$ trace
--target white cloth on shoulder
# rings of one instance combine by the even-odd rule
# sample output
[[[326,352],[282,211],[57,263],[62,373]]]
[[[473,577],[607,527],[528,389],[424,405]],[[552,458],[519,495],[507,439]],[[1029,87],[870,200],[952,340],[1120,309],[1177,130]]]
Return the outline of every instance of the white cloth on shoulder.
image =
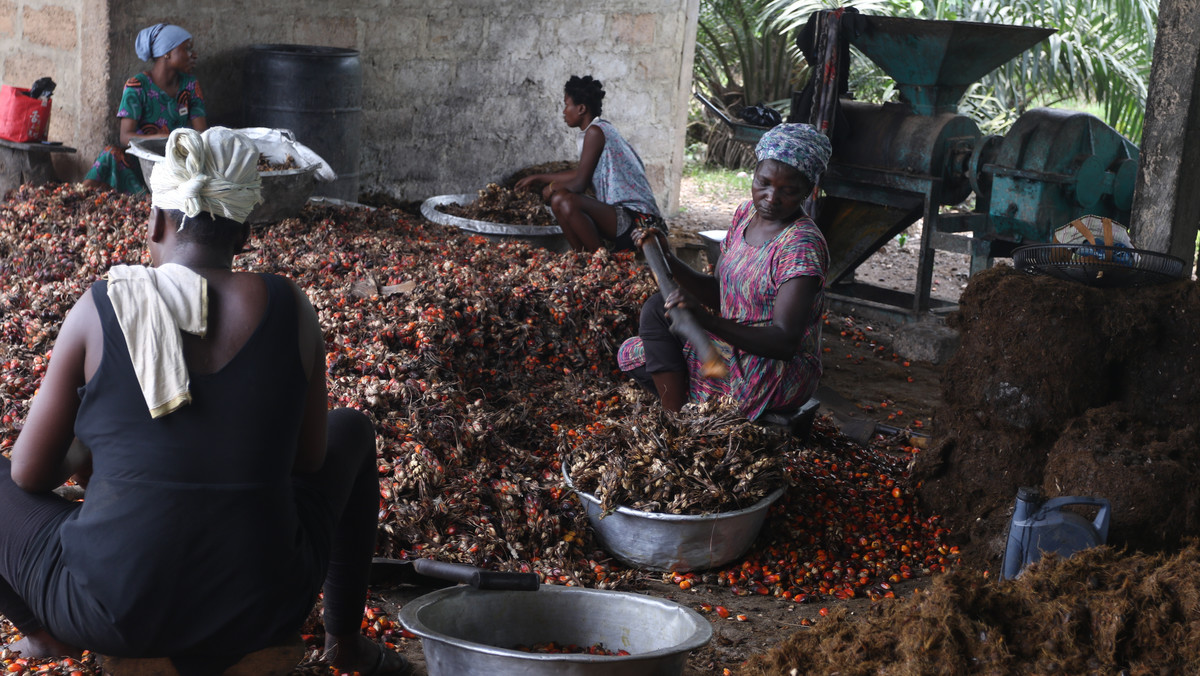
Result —
[[[152,418],[159,418],[191,402],[190,380],[183,352],[181,330],[203,337],[207,330],[208,309],[207,280],[189,268],[169,262],[156,268],[124,265],[113,266],[108,273],[108,296],[125,339],[139,384]]]

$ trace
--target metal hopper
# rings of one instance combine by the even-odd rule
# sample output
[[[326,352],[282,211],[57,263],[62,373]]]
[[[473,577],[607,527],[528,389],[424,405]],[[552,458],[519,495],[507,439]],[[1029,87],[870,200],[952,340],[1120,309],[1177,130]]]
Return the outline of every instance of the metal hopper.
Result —
[[[877,105],[841,100],[843,127],[822,186],[826,194],[817,219],[829,242],[831,297],[841,295],[887,308],[903,307],[902,318],[950,305],[929,299],[935,249],[971,255],[972,273],[990,265],[994,255],[1006,256],[1022,241],[1047,241],[1055,227],[1087,212],[1127,221],[1137,149],[1100,121],[1082,113],[1038,108],[1024,114],[1007,137],[983,136],[974,121],[957,113],[958,101],[974,82],[1054,33],[1053,29],[959,21],[936,21],[868,15],[863,31],[847,40],[895,80],[901,102]],[[854,282],[852,271],[883,245],[919,219],[923,221],[916,285],[911,295]],[[961,204],[974,194],[974,210],[942,213],[942,207]]]
[[[881,68],[895,81],[902,100],[909,104],[913,113],[923,115],[957,112],[957,103],[968,88],[979,79],[1052,34],[1054,29],[960,21],[935,21],[870,15],[866,22],[867,29],[850,40],[852,44]]]

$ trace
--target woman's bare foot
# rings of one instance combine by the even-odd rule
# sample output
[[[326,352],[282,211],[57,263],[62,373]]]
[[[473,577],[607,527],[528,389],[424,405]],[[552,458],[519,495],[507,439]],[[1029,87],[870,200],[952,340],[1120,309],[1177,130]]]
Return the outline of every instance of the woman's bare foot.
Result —
[[[20,652],[23,658],[80,657],[82,653],[80,649],[62,642],[55,638],[44,629],[28,634],[23,638],[8,645],[6,649],[16,652]]]
[[[325,658],[332,663],[338,674],[358,674],[362,676],[406,676],[412,672],[412,665],[400,654],[370,640],[361,634],[340,638],[326,635]]]

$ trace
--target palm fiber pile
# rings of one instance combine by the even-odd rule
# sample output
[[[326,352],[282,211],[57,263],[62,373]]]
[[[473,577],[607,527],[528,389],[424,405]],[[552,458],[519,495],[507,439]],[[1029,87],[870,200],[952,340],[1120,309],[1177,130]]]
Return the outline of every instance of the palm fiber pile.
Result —
[[[1200,287],[1190,279],[1141,288],[1100,288],[997,266],[973,277],[948,323],[961,333],[961,347],[945,368],[942,382],[944,406],[935,414],[936,443],[916,459],[913,475],[923,507],[942,516],[978,566],[997,570],[1008,522],[1019,486],[1038,486],[1046,497],[1091,496],[1109,499],[1112,513],[1108,544],[1146,551],[1171,550],[1187,536],[1200,536],[1200,393],[1194,382],[1200,370]]]
[[[848,676],[1079,674],[1200,674],[1200,548],[1194,541],[1175,555],[1126,555],[1107,546],[1086,550],[1066,559],[1051,557],[1032,566],[1015,581],[992,581],[967,568],[936,577],[928,588],[898,602],[872,605],[863,618],[853,619],[842,610],[811,630],[799,631],[768,654],[752,659],[738,671],[739,676],[777,676],[781,674],[838,674]]]

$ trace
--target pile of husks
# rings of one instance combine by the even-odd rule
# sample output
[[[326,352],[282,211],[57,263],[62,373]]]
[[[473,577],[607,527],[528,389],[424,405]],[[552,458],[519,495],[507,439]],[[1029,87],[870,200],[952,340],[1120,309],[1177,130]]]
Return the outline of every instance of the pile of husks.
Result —
[[[478,221],[510,225],[524,225],[549,226],[557,224],[554,217],[544,206],[539,192],[531,192],[521,191],[491,183],[478,193],[478,197],[473,202],[464,205],[452,204],[439,205],[436,209],[451,215]]]
[[[596,497],[606,515],[620,506],[651,512],[694,515],[733,511],[751,506],[784,484],[782,464],[784,446],[790,439],[780,431],[753,424],[738,412],[735,403],[724,398],[715,398],[702,404],[690,404],[678,415],[665,410],[652,399],[623,417],[599,419],[587,428],[591,433],[578,440],[571,436],[562,451],[568,462],[568,476],[575,487]],[[626,389],[635,394],[641,389],[631,383]]]
[[[520,244],[498,244],[448,228],[411,222],[395,211],[308,206],[301,216],[254,233],[239,268],[290,275],[307,292],[326,332],[330,405],[362,407],[376,422],[381,489],[379,555],[432,557],[498,569],[536,571],[546,583],[610,587],[634,582],[638,574],[614,562],[596,545],[581,507],[562,479],[560,448],[603,432],[604,420],[629,420],[639,402],[625,397],[614,354],[621,341],[636,332],[639,308],[654,287],[647,270],[628,253],[558,254]],[[807,443],[788,446],[778,456],[789,489],[774,505],[755,547],[737,564],[698,575],[737,594],[767,594],[788,602],[814,602],[828,597],[887,596],[885,584],[952,566],[957,557],[936,517],[921,517],[904,483],[912,448],[854,445],[821,420]],[[0,451],[10,448],[44,370],[58,327],[78,297],[113,264],[144,262],[146,201],[61,187],[22,190],[0,207]]]
[[[751,659],[738,673],[742,676],[774,676],[780,674],[839,674],[854,676],[928,674],[1200,674],[1200,616],[1200,547],[1194,542],[1175,555],[1127,555],[1107,547],[1085,550],[1068,559],[1050,558],[1032,566],[1015,581],[993,581],[965,568],[934,579],[930,587],[896,603],[872,606],[865,618],[851,619],[843,612],[796,634],[768,654]]]

